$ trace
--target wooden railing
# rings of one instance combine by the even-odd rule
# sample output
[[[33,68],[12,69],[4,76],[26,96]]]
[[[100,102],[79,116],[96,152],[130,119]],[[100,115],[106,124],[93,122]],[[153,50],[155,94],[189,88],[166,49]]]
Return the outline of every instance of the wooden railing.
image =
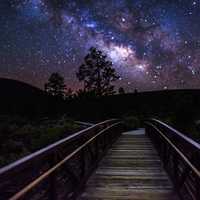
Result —
[[[156,119],[146,120],[146,132],[152,140],[163,162],[165,168],[174,184],[176,190],[180,196],[182,200],[200,200],[200,144],[199,144],[176,130],[164,123]]]
[[[84,184],[93,170],[95,169],[99,161],[109,147],[115,141],[122,131],[122,124],[119,120],[113,119],[95,125],[61,140],[28,156],[21,159],[5,167],[0,169],[0,200],[9,199],[15,200],[20,199],[32,199],[36,200],[41,199],[43,200],[50,199],[54,200],[59,199],[75,199],[80,192]]]

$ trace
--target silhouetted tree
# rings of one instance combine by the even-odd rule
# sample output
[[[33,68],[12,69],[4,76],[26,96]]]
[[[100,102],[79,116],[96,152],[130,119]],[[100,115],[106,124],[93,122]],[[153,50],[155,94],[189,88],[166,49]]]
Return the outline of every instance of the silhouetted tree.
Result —
[[[45,83],[44,88],[45,86],[45,91],[49,94],[53,96],[57,96],[63,98],[64,98],[65,94],[65,91],[66,87],[64,81],[64,79],[59,73],[55,72],[57,73],[52,73],[50,77],[49,78],[47,83]]]
[[[84,61],[84,63],[80,66],[78,71],[76,75],[79,80],[84,82],[84,91],[88,92],[89,91],[94,91],[94,93],[98,96],[114,94],[114,87],[111,83],[119,78],[115,70],[112,66],[112,61],[111,63],[108,59],[107,61],[107,56],[102,53],[101,51],[96,49],[97,48],[92,47],[91,49],[90,47],[89,53],[85,56]]]
[[[125,91],[123,87],[121,87],[118,89],[118,93],[121,94],[125,94]]]

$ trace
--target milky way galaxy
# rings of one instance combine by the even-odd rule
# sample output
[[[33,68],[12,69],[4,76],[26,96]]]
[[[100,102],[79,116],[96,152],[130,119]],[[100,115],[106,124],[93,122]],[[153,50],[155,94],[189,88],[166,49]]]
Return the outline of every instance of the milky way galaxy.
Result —
[[[24,81],[42,88],[45,83],[52,72],[59,72],[65,77],[66,85],[75,90],[81,87],[80,83],[76,80],[76,72],[84,57],[87,53],[89,48],[93,46],[103,51],[113,63],[113,65],[120,77],[116,83],[116,87],[123,86],[128,93],[132,91],[136,88],[141,91],[148,90],[195,88],[200,88],[200,0],[98,0],[81,0],[77,1],[67,0],[0,0],[0,77],[6,77]]]

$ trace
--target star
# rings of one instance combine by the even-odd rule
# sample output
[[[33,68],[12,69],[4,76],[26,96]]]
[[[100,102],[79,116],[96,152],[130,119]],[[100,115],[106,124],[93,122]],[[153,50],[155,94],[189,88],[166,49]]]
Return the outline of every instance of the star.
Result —
[[[200,86],[200,64],[200,53],[199,48],[200,42],[200,28],[197,23],[200,16],[198,11],[199,1],[195,0],[191,1],[174,1],[174,2],[158,0],[156,4],[154,0],[145,1],[141,0],[137,1],[108,1],[104,0],[98,1],[59,1],[43,0],[28,0],[13,1],[9,0],[0,2],[0,27],[2,31],[0,35],[0,76],[10,78],[21,80],[42,88],[47,80],[51,73],[58,71],[65,77],[66,84],[74,90],[80,89],[80,85],[76,78],[76,72],[88,51],[89,48],[93,46],[102,51],[113,64],[113,66],[121,78],[115,83],[117,87],[125,84],[128,91],[133,91],[137,87],[140,91],[145,90],[179,88],[196,88]]]
[[[193,1],[192,4],[194,6],[198,3],[195,1]]]
[[[121,20],[123,21],[121,22],[123,22],[127,21],[126,20],[123,16]]]

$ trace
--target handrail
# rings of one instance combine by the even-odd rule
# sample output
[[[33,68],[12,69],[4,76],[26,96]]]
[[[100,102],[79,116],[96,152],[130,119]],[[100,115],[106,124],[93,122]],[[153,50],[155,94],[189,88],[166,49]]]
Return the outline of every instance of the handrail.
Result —
[[[119,124],[119,122],[116,123],[104,129],[98,133],[82,145],[79,147],[74,151],[70,154],[68,155],[58,163],[47,171],[43,173],[43,174],[33,181],[28,185],[12,197],[11,196],[10,200],[16,200],[23,197],[24,195],[35,187],[41,182],[53,173],[65,163],[71,159],[71,158],[77,154],[82,150],[88,145],[92,143],[96,138],[110,129],[115,126]]]
[[[156,119],[147,120],[157,127],[178,147],[184,154],[187,158],[188,157],[195,166],[198,167],[200,166],[200,150],[200,144],[194,141],[190,138],[173,128],[165,123],[160,121]],[[199,160],[199,161],[197,161],[195,160]],[[197,158],[194,158],[195,157]]]
[[[167,138],[164,133],[161,132],[155,125],[151,124],[149,124],[150,125],[158,132],[156,133],[159,133],[166,141],[179,155],[187,164],[196,175],[200,178],[200,171],[194,166],[193,165],[187,157],[174,145],[172,141]],[[148,123],[147,121],[147,125]]]
[[[156,119],[150,119],[145,122],[146,128],[146,133],[149,135],[158,151],[160,156],[163,161],[164,166],[166,170],[170,176],[182,200],[188,199],[186,200],[198,200],[200,196],[199,188],[200,186],[200,151],[199,144],[181,133],[168,125]]]
[[[45,155],[43,154],[45,153],[49,153],[53,151],[58,147],[61,145],[65,144],[66,142],[70,142],[73,140],[78,139],[76,138],[84,135],[82,134],[86,134],[89,131],[102,125],[107,125],[116,121],[118,120],[116,119],[111,119],[99,123],[87,128],[80,131],[64,138],[37,151],[18,160],[4,167],[0,168],[0,179],[2,175],[5,175],[5,173],[9,173],[11,170],[13,173],[14,168],[15,168],[25,163],[27,163],[33,159],[38,159]]]
[[[119,124],[119,120],[115,119],[111,119],[97,124],[91,127],[85,129],[65,138],[38,151],[15,162],[7,166],[0,169],[0,195],[3,200],[9,198],[24,188],[39,177],[46,172],[53,169],[57,164],[61,162],[75,151],[85,144],[98,133],[101,133],[103,130],[112,129],[112,125]],[[73,172],[74,169],[69,165],[76,163],[76,167],[80,167],[87,161],[77,161],[77,158],[73,158],[76,160],[71,163],[65,164],[65,170],[60,173],[59,178],[64,176],[62,173],[64,173],[68,181],[71,180],[76,182],[78,177],[84,178],[79,174],[80,168],[78,172]],[[91,160],[93,160],[92,167],[98,161],[94,159],[96,154],[102,154],[98,152],[106,149],[100,146],[98,150],[99,142],[100,141],[96,141],[98,147],[93,146],[89,147],[88,154],[90,158],[86,158]],[[51,192],[55,190],[54,183],[55,185],[55,174],[50,176],[51,181],[46,180],[47,183],[42,183],[42,187],[47,187],[48,183],[52,188],[49,193],[49,189],[39,190],[50,194],[51,197],[56,195]],[[107,148],[109,145],[109,141],[101,141]],[[115,137],[111,131],[111,140],[117,136],[117,133]],[[82,160],[86,159],[85,156],[78,155]],[[68,193],[72,190],[70,185]],[[116,132],[120,132],[117,129]],[[83,182],[79,180],[78,182]],[[70,182],[69,185],[73,183]]]
[[[174,134],[175,134],[189,143],[195,147],[199,150],[200,150],[200,144],[190,138],[177,130],[165,123],[159,120],[152,118],[154,119],[151,119],[152,122],[156,122],[160,124],[161,125],[165,126],[167,129],[171,130],[171,133]]]

